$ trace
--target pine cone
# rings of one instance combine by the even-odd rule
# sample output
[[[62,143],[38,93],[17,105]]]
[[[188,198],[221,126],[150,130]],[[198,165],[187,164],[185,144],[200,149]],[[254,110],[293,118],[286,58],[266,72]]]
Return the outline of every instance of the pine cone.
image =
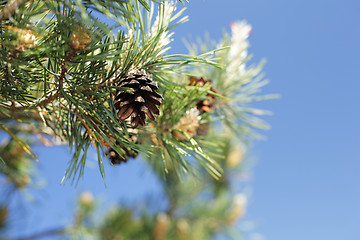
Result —
[[[121,79],[118,85],[120,87],[128,88],[131,90],[119,90],[117,91],[114,103],[115,108],[119,110],[117,116],[119,121],[123,121],[131,116],[131,128],[137,128],[138,124],[145,125],[146,123],[146,116],[148,116],[151,120],[155,121],[155,114],[159,115],[159,108],[155,105],[160,105],[163,99],[161,95],[156,92],[158,86],[156,82],[152,81],[151,75],[147,75],[145,71],[141,70],[142,71],[136,71],[127,75]]]
[[[107,147],[105,154],[112,163],[113,164],[120,164],[123,162],[127,162],[130,157],[135,158],[137,157],[138,153],[137,151],[126,148],[122,146],[117,142],[115,144],[123,150],[124,150],[125,154],[123,155],[118,154],[116,151],[105,142],[102,144]],[[138,131],[137,129],[128,129],[129,136],[129,140],[133,143],[139,144],[137,135]]]
[[[116,152],[113,148],[108,148],[105,154],[111,162],[111,163],[115,165],[116,164],[120,164],[128,161],[130,157],[135,158],[136,158],[137,154],[137,152],[129,150],[120,146],[120,148],[121,148],[125,151],[125,155],[121,155]]]
[[[200,100],[197,102],[196,107],[201,113],[211,111],[213,108],[214,110],[215,96],[212,94],[207,94],[208,99]],[[196,86],[198,85],[202,87],[203,86],[207,83],[211,83],[211,80],[206,80],[203,78],[190,77],[190,81],[189,85],[192,86]],[[216,92],[215,91],[212,87],[210,90],[214,92]]]

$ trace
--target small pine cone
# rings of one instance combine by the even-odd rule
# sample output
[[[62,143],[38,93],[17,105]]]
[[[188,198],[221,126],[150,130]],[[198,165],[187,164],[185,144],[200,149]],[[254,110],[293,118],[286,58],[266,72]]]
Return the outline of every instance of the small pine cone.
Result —
[[[91,38],[88,33],[78,28],[76,28],[75,31],[72,32],[70,36],[70,47],[74,50],[78,51],[83,49],[85,47],[91,42]]]
[[[123,121],[131,116],[131,128],[137,128],[138,124],[145,125],[146,123],[146,116],[148,116],[151,120],[155,121],[155,114],[158,115],[159,111],[157,105],[161,105],[163,97],[155,91],[159,88],[158,87],[157,83],[153,81],[151,75],[145,74],[147,73],[143,70],[139,71],[135,71],[127,75],[120,80],[118,86],[120,87],[129,88],[129,90],[118,90],[115,97],[114,104],[115,108],[119,110],[117,116],[119,121]]]
[[[121,148],[125,151],[125,155],[121,155],[116,152],[113,148],[108,148],[105,154],[111,162],[111,163],[115,165],[116,164],[120,164],[128,161],[130,157],[134,158],[137,156],[137,152],[129,150],[125,148]]]
[[[214,109],[215,97],[213,94],[207,94],[208,99],[201,100],[200,99],[196,105],[197,108],[201,113],[210,111]],[[203,86],[207,83],[211,83],[211,80],[206,80],[203,78],[190,77],[189,81],[190,81],[189,85],[192,86],[197,86],[197,85],[202,87]],[[214,92],[216,92],[215,91],[212,87],[210,90]]]
[[[17,35],[17,41],[15,46],[14,47],[16,51],[22,52],[28,49],[32,48],[36,46],[38,42],[37,43],[36,37],[32,30],[26,29],[22,29],[17,27],[11,26],[6,26],[7,29]]]
[[[104,146],[108,148],[106,149],[105,154],[112,163],[113,164],[120,164],[123,162],[127,162],[130,157],[135,158],[137,157],[138,152],[124,147],[122,146],[117,142],[114,143],[126,153],[122,155],[121,155],[116,152],[105,140],[102,140],[101,143]],[[129,129],[131,128],[127,129],[129,135],[128,136],[128,140],[132,142],[132,143],[139,144],[137,135],[139,130],[135,129]],[[114,141],[116,140],[110,137],[110,140]]]
[[[214,102],[208,99],[203,99],[205,100],[200,100],[196,105],[197,108],[201,113],[210,111],[214,109],[215,108],[214,106]]]
[[[199,78],[194,77],[190,77],[189,80],[190,81],[189,85],[191,86],[195,86],[199,85],[201,87],[205,85],[207,83],[212,81],[208,80],[205,80],[203,77]]]
[[[200,114],[198,109],[194,108],[188,110],[185,114],[180,120],[173,128],[176,129],[182,130],[182,131],[187,133],[190,137],[194,137],[197,133],[197,131],[200,125],[199,123],[201,119],[202,118],[198,115]],[[185,135],[180,132],[176,130],[172,132],[174,137],[178,140],[184,140],[188,138]]]

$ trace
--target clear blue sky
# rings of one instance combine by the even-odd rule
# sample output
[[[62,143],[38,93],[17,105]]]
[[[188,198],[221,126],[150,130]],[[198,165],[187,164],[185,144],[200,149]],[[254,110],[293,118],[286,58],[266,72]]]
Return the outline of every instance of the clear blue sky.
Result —
[[[281,93],[281,99],[261,104],[261,107],[274,111],[274,115],[266,118],[273,128],[265,134],[269,140],[255,143],[252,153],[257,159],[258,163],[253,170],[253,179],[250,185],[254,192],[250,201],[247,218],[258,222],[257,231],[269,240],[360,240],[360,97],[359,93],[360,85],[360,0],[305,0],[301,1],[271,0],[190,0],[186,14],[190,16],[190,21],[176,29],[172,52],[185,52],[180,39],[189,35],[200,36],[207,31],[214,39],[220,39],[223,29],[229,30],[230,21],[246,19],[253,27],[253,33],[250,38],[251,47],[249,52],[254,54],[254,62],[266,57],[267,63],[264,70],[271,83],[265,89],[265,93]],[[69,185],[63,186],[59,184],[70,156],[66,147],[49,149],[38,148],[41,176],[48,180],[48,186],[36,200],[37,206],[25,214],[33,217],[22,225],[28,232],[68,223],[71,219],[69,211],[74,205],[74,196],[85,190],[91,190],[100,198],[113,204],[118,201],[133,201],[147,195],[161,193],[156,187],[156,181],[140,162],[133,161],[122,167],[107,170],[107,190],[103,185],[95,162],[90,160],[84,181],[80,183],[77,189]],[[14,221],[20,218],[21,216],[14,216]],[[34,219],[38,223],[34,229]]]

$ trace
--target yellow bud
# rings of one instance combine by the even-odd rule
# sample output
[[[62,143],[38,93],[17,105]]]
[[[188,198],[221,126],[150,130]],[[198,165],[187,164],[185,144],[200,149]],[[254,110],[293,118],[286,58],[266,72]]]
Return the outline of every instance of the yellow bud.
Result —
[[[227,217],[227,221],[228,223],[232,223],[241,218],[245,215],[246,211],[247,201],[247,197],[243,194],[238,194],[234,197],[232,205],[229,211],[229,213]]]
[[[38,42],[37,42],[35,34],[31,30],[27,29],[22,29],[17,27],[11,26],[6,26],[6,27],[8,30],[13,32],[16,33],[17,37],[17,42],[15,46],[15,49],[21,52],[25,51],[27,49],[32,48],[36,46]]]
[[[84,31],[80,29],[76,28],[76,31],[74,31],[71,33],[70,40],[70,47],[75,50],[81,50],[91,42],[91,37]]]
[[[246,152],[245,146],[242,144],[238,144],[237,146],[232,149],[228,155],[226,162],[226,166],[230,168],[232,168],[236,167],[240,165]]]
[[[165,240],[167,232],[170,226],[170,221],[168,216],[165,213],[161,213],[157,215],[155,228],[154,229],[154,239],[157,240]]]
[[[197,130],[200,125],[199,123],[201,119],[199,110],[195,108],[191,108],[193,109],[187,110],[185,114],[180,120],[173,128],[176,129],[182,130],[182,131],[187,133],[190,137],[194,137],[197,133]],[[185,135],[180,132],[176,130],[172,132],[174,137],[178,140],[186,140],[187,138]]]
[[[90,192],[84,192],[80,195],[79,202],[80,204],[86,207],[92,206],[92,205],[94,202],[93,194]]]
[[[176,224],[178,239],[181,240],[187,240],[188,238],[190,227],[188,223],[185,219],[181,218],[177,221],[177,224]]]

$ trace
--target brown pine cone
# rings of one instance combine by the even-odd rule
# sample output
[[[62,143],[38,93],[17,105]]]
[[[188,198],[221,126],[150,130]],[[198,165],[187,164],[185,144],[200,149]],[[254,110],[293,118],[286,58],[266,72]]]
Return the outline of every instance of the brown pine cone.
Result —
[[[210,111],[214,109],[215,108],[214,103],[215,105],[215,97],[214,95],[209,93],[205,96],[209,98],[208,99],[200,100],[197,102],[196,107],[200,112],[201,113]],[[211,80],[206,80],[203,78],[190,77],[189,80],[190,81],[189,85],[192,86],[196,86],[198,85],[202,87],[203,86],[207,83],[210,83],[211,85]],[[215,92],[215,91],[211,86],[211,91]]]
[[[131,128],[137,128],[138,124],[145,125],[146,123],[146,116],[148,116],[151,120],[155,121],[155,115],[159,115],[159,110],[157,106],[161,104],[163,99],[161,95],[156,92],[158,86],[156,82],[152,81],[152,76],[147,74],[144,70],[136,71],[127,75],[120,80],[118,86],[120,87],[129,88],[129,90],[119,90],[117,91],[114,103],[115,108],[119,110],[117,116],[119,121],[123,121],[131,116]]]

